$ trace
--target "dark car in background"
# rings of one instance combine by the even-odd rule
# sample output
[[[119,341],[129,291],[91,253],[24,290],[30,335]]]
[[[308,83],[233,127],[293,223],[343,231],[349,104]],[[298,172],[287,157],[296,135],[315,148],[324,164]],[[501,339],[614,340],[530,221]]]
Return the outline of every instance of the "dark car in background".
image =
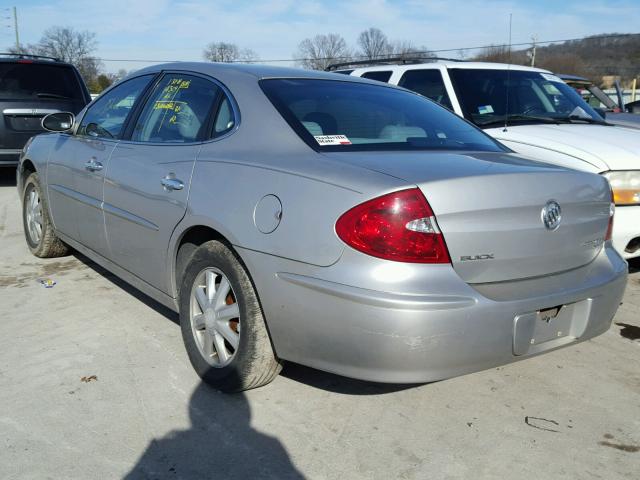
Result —
[[[41,125],[42,118],[48,114],[63,111],[77,113],[91,100],[87,87],[77,69],[72,65],[54,58],[31,55],[0,54],[0,112],[2,116],[0,123],[0,167],[17,166],[20,152],[29,138],[44,131]]]

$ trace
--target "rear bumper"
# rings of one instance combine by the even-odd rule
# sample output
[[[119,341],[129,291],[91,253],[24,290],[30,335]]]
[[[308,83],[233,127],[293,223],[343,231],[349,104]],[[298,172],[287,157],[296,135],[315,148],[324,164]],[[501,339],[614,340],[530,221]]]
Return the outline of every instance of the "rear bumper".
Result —
[[[331,267],[321,268],[306,266],[249,251],[239,250],[253,275],[260,296],[276,351],[281,358],[342,375],[366,380],[394,383],[418,383],[438,380],[502,365],[595,337],[608,329],[620,303],[626,285],[627,263],[608,245],[591,264],[572,271],[535,279],[471,286],[461,280],[450,265],[409,265],[373,259],[347,249],[341,260]],[[536,311],[567,304],[557,329],[554,320],[541,327]]]
[[[18,165],[20,155],[22,151],[21,149],[0,149],[0,167],[14,167]]]
[[[640,256],[640,220],[640,206],[620,206],[616,208],[614,221],[613,238],[613,242],[614,246],[623,257],[628,259]]]

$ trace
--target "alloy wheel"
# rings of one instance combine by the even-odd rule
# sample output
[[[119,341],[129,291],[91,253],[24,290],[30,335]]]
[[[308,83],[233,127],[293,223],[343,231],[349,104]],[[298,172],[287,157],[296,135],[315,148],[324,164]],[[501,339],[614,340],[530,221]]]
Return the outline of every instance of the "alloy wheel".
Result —
[[[192,288],[190,302],[190,322],[195,341],[202,356],[211,366],[220,368],[229,364],[236,354],[240,339],[240,312],[236,296],[227,277],[219,270],[215,268],[206,268],[197,275]]]
[[[38,245],[42,237],[43,224],[42,205],[39,195],[36,189],[32,187],[28,193],[26,200],[25,210],[26,214],[26,221],[29,238],[34,245]]]

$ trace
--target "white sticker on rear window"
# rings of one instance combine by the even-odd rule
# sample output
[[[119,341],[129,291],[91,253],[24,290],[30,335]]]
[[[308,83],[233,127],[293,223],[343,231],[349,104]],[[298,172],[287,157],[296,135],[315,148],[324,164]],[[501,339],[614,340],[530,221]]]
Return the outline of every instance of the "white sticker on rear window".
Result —
[[[323,146],[334,145],[351,145],[351,141],[344,135],[315,135],[314,137],[319,145]]]
[[[563,83],[563,81],[558,77],[556,75],[544,73],[539,74],[545,79],[548,81],[552,82]]]
[[[483,106],[478,106],[478,112],[481,114],[487,114],[494,113],[494,110],[492,106],[490,105],[485,105]]]

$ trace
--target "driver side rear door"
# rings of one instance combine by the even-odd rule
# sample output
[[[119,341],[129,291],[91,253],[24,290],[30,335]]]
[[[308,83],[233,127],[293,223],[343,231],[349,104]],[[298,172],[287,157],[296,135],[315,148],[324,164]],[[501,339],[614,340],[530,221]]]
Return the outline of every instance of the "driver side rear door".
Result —
[[[165,72],[140,108],[140,113],[127,128],[127,136],[116,146],[110,160],[104,188],[104,212],[110,260],[161,291],[168,292],[166,269],[169,238],[186,211],[193,167],[202,143],[212,137],[213,117],[220,108],[223,96],[221,87],[211,78],[184,72]]]

